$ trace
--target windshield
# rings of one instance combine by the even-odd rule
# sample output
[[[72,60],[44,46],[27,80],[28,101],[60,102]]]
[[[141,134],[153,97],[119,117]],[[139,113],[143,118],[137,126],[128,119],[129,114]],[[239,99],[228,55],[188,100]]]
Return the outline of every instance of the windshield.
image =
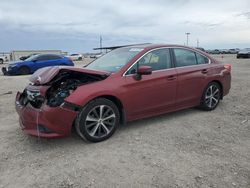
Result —
[[[140,52],[144,49],[138,48],[120,48],[115,50],[114,50],[97,59],[87,66],[87,68],[104,71],[112,72],[116,72],[118,71],[125,65]]]
[[[31,61],[36,60],[36,59],[39,55],[38,53],[37,55],[33,55],[23,61]]]

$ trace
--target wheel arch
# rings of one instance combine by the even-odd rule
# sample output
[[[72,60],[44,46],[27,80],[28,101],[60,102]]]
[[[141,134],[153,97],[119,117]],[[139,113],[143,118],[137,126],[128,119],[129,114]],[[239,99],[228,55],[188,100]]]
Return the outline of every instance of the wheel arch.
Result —
[[[126,116],[123,104],[120,99],[115,96],[111,95],[101,95],[97,97],[91,100],[94,100],[100,98],[104,98],[109,100],[113,102],[117,107],[119,111],[120,115],[120,122],[121,124],[125,124],[126,120]]]

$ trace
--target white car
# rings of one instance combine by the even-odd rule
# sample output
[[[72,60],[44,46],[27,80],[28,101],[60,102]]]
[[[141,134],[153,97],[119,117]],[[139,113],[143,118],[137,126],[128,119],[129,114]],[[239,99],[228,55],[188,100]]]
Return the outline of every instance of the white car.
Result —
[[[83,58],[82,54],[72,54],[66,57],[70,58],[72,61],[76,61],[84,59]]]
[[[6,61],[8,60],[7,57],[8,56],[0,56],[0,64],[2,64]]]

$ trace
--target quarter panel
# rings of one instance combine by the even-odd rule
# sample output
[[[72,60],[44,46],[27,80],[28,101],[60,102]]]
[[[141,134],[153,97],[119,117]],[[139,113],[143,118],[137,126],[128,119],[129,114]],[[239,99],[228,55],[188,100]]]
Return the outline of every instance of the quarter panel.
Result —
[[[208,75],[210,70],[210,66],[209,64],[207,65],[196,65],[188,67],[181,67],[177,68],[178,80],[177,91],[177,95],[176,100],[177,106],[194,106],[199,104],[202,94],[208,78]],[[203,69],[207,69],[208,73],[203,75],[202,71]]]

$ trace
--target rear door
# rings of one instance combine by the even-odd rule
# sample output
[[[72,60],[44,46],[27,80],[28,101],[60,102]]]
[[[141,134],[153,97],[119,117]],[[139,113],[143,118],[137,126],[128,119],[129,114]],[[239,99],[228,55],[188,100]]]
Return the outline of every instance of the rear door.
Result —
[[[180,48],[175,48],[171,50],[173,50],[174,60],[178,77],[176,102],[177,108],[180,107],[187,107],[197,105],[201,102],[200,101],[205,86],[207,75],[209,71],[209,59],[202,55],[196,52],[192,51],[188,49]]]
[[[170,50],[166,48],[162,49],[158,49],[150,52],[143,56],[137,63],[133,65],[125,75],[126,83],[126,104],[128,104],[126,108],[128,116],[134,116],[141,117],[148,114],[156,113],[156,115],[160,111],[167,111],[168,107],[172,107],[175,103],[176,91],[176,87],[177,81],[176,72],[174,68],[172,68],[172,63],[171,59]],[[134,77],[137,67],[141,66],[143,65],[151,66],[153,71],[151,75],[143,75],[141,80],[136,80]]]

